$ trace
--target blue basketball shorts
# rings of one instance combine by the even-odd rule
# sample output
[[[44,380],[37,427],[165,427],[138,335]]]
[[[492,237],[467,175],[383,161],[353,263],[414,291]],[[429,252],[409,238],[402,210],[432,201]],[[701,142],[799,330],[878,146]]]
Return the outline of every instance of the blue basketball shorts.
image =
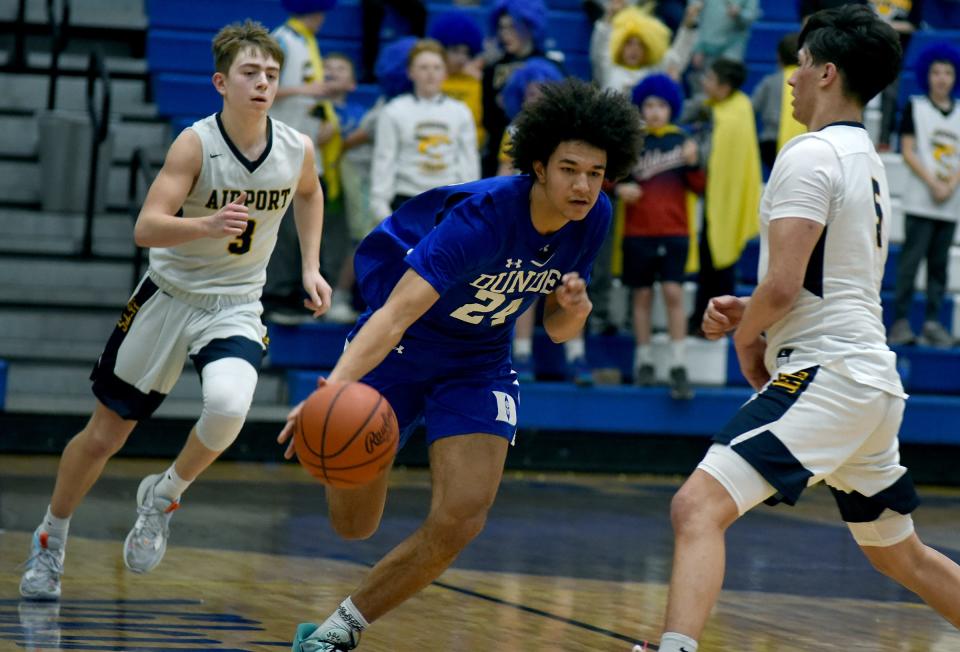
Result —
[[[516,434],[519,397],[519,383],[509,363],[473,368],[459,361],[455,367],[442,364],[444,356],[422,344],[404,341],[390,353],[384,361],[361,380],[379,391],[388,401],[396,414],[400,430],[400,446],[404,446],[418,425],[425,425],[427,445],[441,438],[467,434],[480,433],[500,436],[513,443]]]

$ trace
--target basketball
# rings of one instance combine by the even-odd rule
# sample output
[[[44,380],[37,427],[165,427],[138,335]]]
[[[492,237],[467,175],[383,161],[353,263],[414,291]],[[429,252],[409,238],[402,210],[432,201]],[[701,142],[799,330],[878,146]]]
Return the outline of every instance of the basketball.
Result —
[[[332,382],[318,388],[306,399],[297,418],[294,433],[294,447],[299,462],[313,476],[326,485],[339,488],[355,488],[371,482],[389,467],[397,451],[399,436],[398,423],[392,407],[376,389],[359,382],[340,383]]]

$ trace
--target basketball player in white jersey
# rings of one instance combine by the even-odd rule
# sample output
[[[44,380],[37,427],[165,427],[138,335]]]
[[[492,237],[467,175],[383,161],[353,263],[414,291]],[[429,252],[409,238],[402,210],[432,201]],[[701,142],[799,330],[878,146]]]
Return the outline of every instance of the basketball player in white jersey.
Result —
[[[50,506],[36,531],[20,590],[25,598],[53,600],[59,598],[69,518],[100,475],[108,459],[122,447],[138,421],[150,416],[173,386],[189,356],[202,379],[203,411],[174,464],[165,472],[143,478],[137,493],[137,519],[124,544],[124,562],[134,572],[148,572],[160,562],[166,549],[170,518],[187,486],[237,438],[249,410],[265,348],[259,298],[281,218],[292,201],[301,245],[306,308],[319,316],[330,306],[331,289],[318,270],[324,199],[315,172],[311,139],[266,115],[276,95],[283,52],[262,25],[248,21],[223,28],[212,42],[216,68],[212,83],[224,99],[222,111],[197,122],[177,137],[148,193],[135,228],[136,244],[150,248],[150,264],[146,275],[128,303],[91,375],[97,405],[86,427],[69,442],[63,453]]]
[[[794,117],[810,130],[790,141],[778,156],[761,203],[760,283],[750,298],[714,297],[702,323],[705,332],[713,339],[735,329],[734,342],[743,374],[758,392],[713,439],[715,443],[673,499],[671,513],[675,536],[675,552],[661,652],[694,652],[721,589],[725,560],[724,531],[740,516],[761,502],[795,504],[805,487],[825,480],[853,537],[874,567],[914,592],[953,624],[960,627],[960,566],[919,541],[911,517],[918,500],[907,469],[899,464],[897,435],[906,401],[893,354],[886,346],[879,295],[888,245],[889,196],[885,171],[862,124],[863,106],[898,74],[902,54],[896,33],[865,7],[850,5],[812,15],[800,35],[799,67],[792,77]]]

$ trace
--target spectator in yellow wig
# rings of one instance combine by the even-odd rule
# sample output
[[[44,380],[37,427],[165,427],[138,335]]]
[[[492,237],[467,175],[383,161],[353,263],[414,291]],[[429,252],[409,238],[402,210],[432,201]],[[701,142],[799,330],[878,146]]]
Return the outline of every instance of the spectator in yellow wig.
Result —
[[[689,62],[697,36],[697,22],[701,4],[693,1],[688,5],[683,21],[672,45],[670,29],[647,11],[633,6],[623,7],[623,1],[614,0],[610,3],[604,16],[595,22],[591,40],[590,53],[595,80],[604,87],[629,94],[634,86],[646,76],[656,72],[664,72],[677,81]]]

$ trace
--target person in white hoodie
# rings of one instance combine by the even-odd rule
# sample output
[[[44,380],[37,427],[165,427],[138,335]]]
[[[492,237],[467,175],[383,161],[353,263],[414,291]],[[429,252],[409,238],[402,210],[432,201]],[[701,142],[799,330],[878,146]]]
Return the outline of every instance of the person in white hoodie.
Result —
[[[446,76],[445,51],[441,44],[431,39],[423,39],[416,43],[409,53],[407,69],[414,91],[396,97],[385,106],[377,122],[371,173],[371,209],[375,217],[382,220],[409,198],[436,187],[475,180],[480,177],[479,158],[475,125],[472,114],[466,104],[443,95],[441,86]]]

